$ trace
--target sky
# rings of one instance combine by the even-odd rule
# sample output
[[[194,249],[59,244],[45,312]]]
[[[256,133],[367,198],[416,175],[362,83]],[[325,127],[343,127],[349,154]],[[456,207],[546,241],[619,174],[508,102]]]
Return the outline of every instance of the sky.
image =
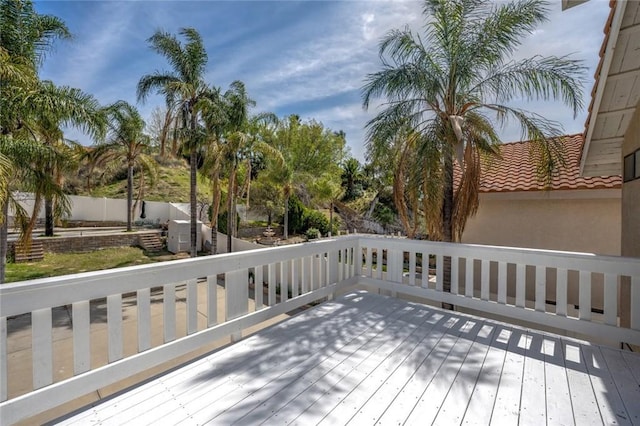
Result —
[[[366,153],[365,125],[379,110],[380,101],[365,111],[362,107],[361,89],[367,74],[381,69],[378,47],[380,39],[389,31],[407,25],[420,32],[424,22],[419,1],[211,1],[77,1],[34,1],[38,13],[55,15],[65,22],[74,36],[71,41],[57,41],[41,68],[41,78],[52,80],[55,84],[72,86],[93,94],[103,106],[121,99],[136,105],[145,118],[149,119],[154,108],[165,104],[160,96],[150,96],[144,104],[136,101],[136,86],[141,76],[171,69],[165,59],[150,49],[147,39],[158,29],[176,34],[182,27],[194,27],[202,36],[208,53],[207,82],[226,90],[235,79],[243,81],[251,98],[257,101],[253,113],[268,111],[282,117],[292,114],[319,121],[332,130],[345,132],[351,155],[363,161]],[[560,7],[561,0],[551,0],[549,4],[549,20],[526,39],[514,55],[516,59],[539,55],[569,56],[582,60],[588,69],[584,82],[584,107],[575,119],[572,111],[559,102],[515,101],[512,105],[534,111],[559,122],[567,134],[579,133],[583,131],[603,34],[602,30],[609,10],[608,0],[593,0],[563,12]],[[499,132],[504,142],[520,140],[521,136],[518,127],[507,126]],[[87,136],[68,128],[66,136],[87,145],[94,143]]]

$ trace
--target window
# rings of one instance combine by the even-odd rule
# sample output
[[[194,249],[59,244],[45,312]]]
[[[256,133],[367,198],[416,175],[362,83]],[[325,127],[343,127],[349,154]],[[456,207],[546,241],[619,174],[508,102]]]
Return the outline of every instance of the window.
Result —
[[[623,168],[623,181],[626,182],[634,180],[640,178],[640,149],[624,157]]]

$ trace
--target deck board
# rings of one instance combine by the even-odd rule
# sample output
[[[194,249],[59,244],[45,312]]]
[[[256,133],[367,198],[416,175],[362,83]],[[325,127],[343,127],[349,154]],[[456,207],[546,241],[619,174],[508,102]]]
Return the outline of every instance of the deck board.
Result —
[[[635,354],[454,312],[363,292],[355,292],[311,309],[229,346],[60,420],[60,424],[229,424],[246,425],[269,424],[421,424],[640,424],[640,356]]]

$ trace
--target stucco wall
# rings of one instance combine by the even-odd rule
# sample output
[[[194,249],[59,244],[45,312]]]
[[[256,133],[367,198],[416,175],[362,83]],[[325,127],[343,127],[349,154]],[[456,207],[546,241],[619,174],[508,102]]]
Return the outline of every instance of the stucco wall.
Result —
[[[586,191],[555,191],[546,198],[544,194],[538,194],[539,199],[531,199],[536,194],[530,194],[503,196],[490,194],[481,196],[478,214],[469,220],[461,242],[470,243],[581,252],[614,255],[620,255],[620,241],[621,235],[619,190],[608,190],[604,191],[586,190]],[[587,198],[589,191],[603,198]],[[576,197],[578,192],[581,198],[561,198],[565,192],[567,197]]]
[[[640,178],[629,182],[623,183],[622,194],[622,256],[640,257]],[[640,148],[640,102],[639,102],[634,115],[628,128],[624,138],[622,152],[623,157],[635,151]]]

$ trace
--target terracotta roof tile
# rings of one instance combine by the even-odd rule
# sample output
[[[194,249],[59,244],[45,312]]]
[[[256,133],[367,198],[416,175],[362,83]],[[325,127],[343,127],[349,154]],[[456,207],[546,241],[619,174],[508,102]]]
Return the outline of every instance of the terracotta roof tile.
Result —
[[[580,175],[580,159],[584,142],[583,134],[564,136],[566,166],[560,169],[552,180],[550,186],[546,186],[538,177],[535,161],[530,158],[530,142],[522,142],[506,143],[501,146],[501,159],[492,159],[483,164],[480,191],[485,193],[492,192],[504,192],[527,191],[590,189],[597,189],[620,188],[622,183],[621,175],[611,176],[585,177]],[[456,169],[456,176],[459,180],[459,171]]]

